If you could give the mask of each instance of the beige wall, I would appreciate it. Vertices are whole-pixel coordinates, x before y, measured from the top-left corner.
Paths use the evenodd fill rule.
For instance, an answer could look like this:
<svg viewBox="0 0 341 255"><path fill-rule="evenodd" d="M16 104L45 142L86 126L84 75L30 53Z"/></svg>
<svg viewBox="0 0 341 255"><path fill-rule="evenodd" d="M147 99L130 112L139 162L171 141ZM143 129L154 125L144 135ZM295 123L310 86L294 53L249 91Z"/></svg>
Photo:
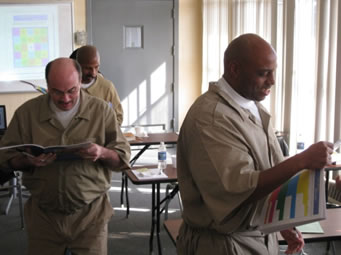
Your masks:
<svg viewBox="0 0 341 255"><path fill-rule="evenodd" d="M200 95L202 78L201 74L202 72L202 17L201 12L202 0L179 0L179 123L181 124L184 117L188 109L195 99ZM8 121L11 119L16 108L26 101L39 95L39 93L9 93L5 94L0 94L0 104L5 104L8 111L7 117ZM86 0L74 0L74 31L86 31ZM43 0L15 0L9 1L12 2L28 3L33 2L47 2ZM0 3L4 3L9 2L8 0L0 0ZM79 47L75 44L75 48Z"/></svg>

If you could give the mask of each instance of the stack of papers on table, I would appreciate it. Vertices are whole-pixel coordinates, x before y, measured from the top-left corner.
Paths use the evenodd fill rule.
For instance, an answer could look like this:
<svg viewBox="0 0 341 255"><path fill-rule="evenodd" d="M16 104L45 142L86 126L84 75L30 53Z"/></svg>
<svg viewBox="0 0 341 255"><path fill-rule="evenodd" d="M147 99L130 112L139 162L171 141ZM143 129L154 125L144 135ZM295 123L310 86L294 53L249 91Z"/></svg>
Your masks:
<svg viewBox="0 0 341 255"><path fill-rule="evenodd" d="M310 233L323 234L324 232L319 222L318 221L307 224L301 225L302 226L297 226L297 229L302 233Z"/></svg>
<svg viewBox="0 0 341 255"><path fill-rule="evenodd" d="M141 169L132 170L134 174L139 180L150 179L159 179L168 178L168 176L157 168L139 168Z"/></svg>

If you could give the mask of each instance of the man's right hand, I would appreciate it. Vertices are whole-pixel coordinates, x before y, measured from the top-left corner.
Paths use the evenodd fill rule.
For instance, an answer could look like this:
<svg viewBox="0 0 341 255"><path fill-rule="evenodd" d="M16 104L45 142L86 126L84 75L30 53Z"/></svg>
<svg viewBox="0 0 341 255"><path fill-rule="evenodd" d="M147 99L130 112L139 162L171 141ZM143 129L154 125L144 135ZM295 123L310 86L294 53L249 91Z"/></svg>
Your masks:
<svg viewBox="0 0 341 255"><path fill-rule="evenodd" d="M42 154L36 157L26 153L27 154L22 154L13 158L10 160L10 164L13 169L22 170L29 169L32 167L42 167L52 163L56 158L56 154L52 153L44 154Z"/></svg>
<svg viewBox="0 0 341 255"><path fill-rule="evenodd" d="M28 164L32 166L38 167L42 167L47 165L51 163L56 159L56 155L55 153L51 153L45 154L43 153L36 157L32 156L28 156L29 154L24 155L26 156L29 163Z"/></svg>

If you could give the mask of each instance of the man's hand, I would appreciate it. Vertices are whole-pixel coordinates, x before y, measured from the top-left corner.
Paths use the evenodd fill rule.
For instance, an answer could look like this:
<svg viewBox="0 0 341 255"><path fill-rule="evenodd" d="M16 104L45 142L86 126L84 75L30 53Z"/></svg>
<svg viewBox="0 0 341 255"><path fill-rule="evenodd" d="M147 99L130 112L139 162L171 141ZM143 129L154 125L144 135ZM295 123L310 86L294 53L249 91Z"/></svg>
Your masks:
<svg viewBox="0 0 341 255"><path fill-rule="evenodd" d="M105 148L101 146L94 143L91 144L91 145L83 149L80 149L78 152L78 153L82 158L87 159L88 159L95 162L96 161L102 157L103 151Z"/></svg>
<svg viewBox="0 0 341 255"><path fill-rule="evenodd" d="M10 160L10 164L13 169L21 170L28 169L32 167L43 167L50 164L55 161L56 157L56 154L52 153L45 154L41 154L38 156L34 156L28 153L24 152L18 156L15 157Z"/></svg>
<svg viewBox="0 0 341 255"><path fill-rule="evenodd" d="M303 164L301 168L304 169L318 169L323 168L323 167L332 163L331 158L331 156L333 152L333 144L328 142L319 142L312 145L306 150L297 155L300 159L300 163Z"/></svg>
<svg viewBox="0 0 341 255"><path fill-rule="evenodd" d="M296 229L290 229L281 231L280 232L285 241L287 242L288 246L286 251L284 252L287 254L292 254L298 252L299 252L303 249L304 245L304 240L300 231Z"/></svg>
<svg viewBox="0 0 341 255"><path fill-rule="evenodd" d="M30 165L37 167L42 167L47 165L55 161L56 157L56 154L54 153L49 153L47 154L40 154L40 155L36 157L32 156L29 154L25 154Z"/></svg>
<svg viewBox="0 0 341 255"><path fill-rule="evenodd" d="M94 162L98 160L100 160L108 166L113 168L117 167L121 164L121 160L116 151L109 149L94 143L92 143L89 147L79 150L78 154L83 158L86 159L91 160Z"/></svg>

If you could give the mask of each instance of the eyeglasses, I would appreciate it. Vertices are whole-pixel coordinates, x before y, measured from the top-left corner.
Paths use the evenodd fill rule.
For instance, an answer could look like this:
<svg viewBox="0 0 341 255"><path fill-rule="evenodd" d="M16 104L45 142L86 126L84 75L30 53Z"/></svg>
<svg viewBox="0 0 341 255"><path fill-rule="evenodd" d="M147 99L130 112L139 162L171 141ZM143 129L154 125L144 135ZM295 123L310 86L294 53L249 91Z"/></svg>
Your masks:
<svg viewBox="0 0 341 255"><path fill-rule="evenodd" d="M70 89L65 92L61 91L57 89L53 88L50 90L49 91L56 96L61 97L66 95L68 96L72 96L76 95L79 91L80 88L78 87L74 87Z"/></svg>

